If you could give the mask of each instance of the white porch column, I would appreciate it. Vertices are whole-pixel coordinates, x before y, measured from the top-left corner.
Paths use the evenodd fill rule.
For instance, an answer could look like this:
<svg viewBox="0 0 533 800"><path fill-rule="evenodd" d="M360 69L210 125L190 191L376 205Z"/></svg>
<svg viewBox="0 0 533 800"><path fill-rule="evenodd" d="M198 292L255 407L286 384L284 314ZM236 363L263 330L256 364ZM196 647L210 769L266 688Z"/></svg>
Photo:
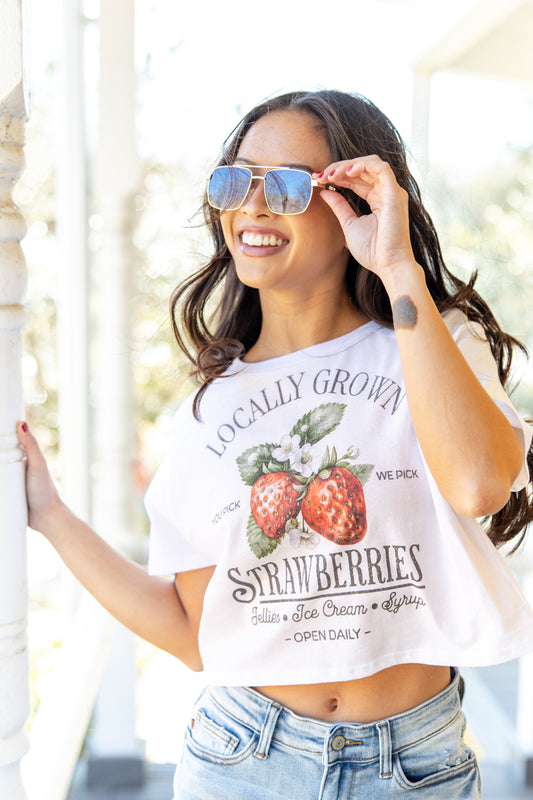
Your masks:
<svg viewBox="0 0 533 800"><path fill-rule="evenodd" d="M23 800L25 796L20 773L20 760L29 747L24 726L29 710L27 631L26 506L24 486L24 465L15 434L15 422L23 417L21 357L22 353L22 332L25 325L25 313L22 306L26 285L26 268L20 242L25 232L24 221L12 200L12 190L23 169L24 123L29 110L23 60L23 32L25 10L20 0L3 0L0 33L0 797L12 800Z"/></svg>
<svg viewBox="0 0 533 800"><path fill-rule="evenodd" d="M132 557L136 548L134 478L134 461L136 450L131 345L132 300L135 281L135 256L132 241L135 196L140 176L136 143L135 112L136 87L134 53L134 0L115 0L100 5L100 68L98 137L96 157L95 211L101 218L100 240L93 264L98 305L98 344L94 363L95 453L93 520L96 528L115 546ZM121 628L116 639L95 710L94 725L90 740L89 784L134 783L142 780L143 747L135 738L135 684L136 680L135 637Z"/></svg>
<svg viewBox="0 0 533 800"><path fill-rule="evenodd" d="M413 77L412 120L410 145L416 167L424 183L427 178L429 163L429 128L431 84L431 73L415 69Z"/></svg>
<svg viewBox="0 0 533 800"><path fill-rule="evenodd" d="M89 430L88 296L87 235L87 172L84 65L85 47L84 35L83 0L62 0L62 50L60 62L60 122L57 138L56 171L57 225L60 250L60 290L57 319L58 365L59 384L58 388L59 416L61 423L60 449L62 494L70 507L85 520L90 521L90 469Z"/></svg>
<svg viewBox="0 0 533 800"><path fill-rule="evenodd" d="M96 282L98 344L93 368L95 375L95 435L96 461L94 495L95 526L118 546L131 547L134 523L133 502L133 467L136 450L131 346L132 299L135 282L135 255L132 243L135 195L138 189L140 176L136 143L135 112L134 23L134 0L113 0L112 4L102 2L100 16L100 73L98 138L95 169L95 197L94 210L101 218L99 245L93 257L92 271Z"/></svg>

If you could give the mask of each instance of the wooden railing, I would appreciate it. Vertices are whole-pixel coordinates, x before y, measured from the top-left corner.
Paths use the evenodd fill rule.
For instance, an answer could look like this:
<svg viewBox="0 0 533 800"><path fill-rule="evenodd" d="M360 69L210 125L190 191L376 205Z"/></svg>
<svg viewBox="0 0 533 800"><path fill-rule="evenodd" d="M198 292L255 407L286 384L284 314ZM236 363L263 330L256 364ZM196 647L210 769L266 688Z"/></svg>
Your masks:
<svg viewBox="0 0 533 800"><path fill-rule="evenodd" d="M60 656L48 683L30 732L31 749L22 762L22 774L28 800L64 800L68 794L73 774L87 730L107 659L116 623L89 595L84 594L70 628L70 634L62 645Z"/></svg>
<svg viewBox="0 0 533 800"><path fill-rule="evenodd" d="M5 800L62 800L66 796L100 684L116 623L86 595L71 625L72 634L64 641L58 661L28 735L25 728L30 709L27 624L28 600L26 553L27 518L24 485L24 460L15 435L15 422L24 418L22 387L22 337L27 318L23 305L26 288L26 265L20 242L25 233L25 221L13 201L13 189L24 167L23 147L25 122L29 114L28 85L24 72L28 56L23 38L27 25L25 0L2 0L0 36L0 799ZM87 343L85 326L87 294L85 287L86 222L84 166L82 43L84 22L81 12L81 0L64 2L63 102L64 112L61 129L68 132L63 150L63 178L57 175L59 216L62 224L61 248L67 283L72 282L69 303L62 308L60 343L60 371L67 376L73 374L66 362L79 364ZM62 453L69 466L63 484L63 491L77 512L85 515L88 509L87 482L88 466L87 443L87 369L77 381L64 380L61 388ZM127 4L122 13L130 12Z"/></svg>

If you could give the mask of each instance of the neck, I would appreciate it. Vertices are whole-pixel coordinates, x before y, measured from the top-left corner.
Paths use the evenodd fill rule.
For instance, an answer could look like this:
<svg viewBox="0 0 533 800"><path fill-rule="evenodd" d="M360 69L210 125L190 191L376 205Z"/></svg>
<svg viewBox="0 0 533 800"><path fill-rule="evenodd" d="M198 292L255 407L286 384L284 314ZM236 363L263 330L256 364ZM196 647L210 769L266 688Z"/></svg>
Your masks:
<svg viewBox="0 0 533 800"><path fill-rule="evenodd" d="M327 295L314 295L308 302L295 304L282 298L260 297L263 317L261 331L257 341L247 353L244 360L252 362L270 359L306 348L341 336L368 322L370 318L355 308L347 294L335 299Z"/></svg>

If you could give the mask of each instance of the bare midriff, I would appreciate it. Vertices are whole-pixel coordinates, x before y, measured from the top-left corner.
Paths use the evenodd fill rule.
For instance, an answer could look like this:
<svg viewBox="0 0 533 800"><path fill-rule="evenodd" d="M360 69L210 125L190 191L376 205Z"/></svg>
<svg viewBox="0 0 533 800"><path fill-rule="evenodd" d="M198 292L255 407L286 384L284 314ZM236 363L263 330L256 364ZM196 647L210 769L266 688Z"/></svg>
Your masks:
<svg viewBox="0 0 533 800"><path fill-rule="evenodd" d="M287 707L296 714L332 723L341 722L371 723L402 713L432 698L446 688L450 682L450 668L417 664L402 664L383 670L365 678L343 682L285 686L262 686L254 687L257 691Z"/></svg>
<svg viewBox="0 0 533 800"><path fill-rule="evenodd" d="M287 707L296 714L333 723L338 722L357 722L364 723L375 722L405 712L430 699L445 689L450 684L450 668L413 663L395 665L364 678L343 682L296 685L266 686L254 686L257 691ZM214 567L205 568L176 575L176 584L179 596L196 630L199 628L205 591L214 571ZM197 662L201 663L199 651Z"/></svg>

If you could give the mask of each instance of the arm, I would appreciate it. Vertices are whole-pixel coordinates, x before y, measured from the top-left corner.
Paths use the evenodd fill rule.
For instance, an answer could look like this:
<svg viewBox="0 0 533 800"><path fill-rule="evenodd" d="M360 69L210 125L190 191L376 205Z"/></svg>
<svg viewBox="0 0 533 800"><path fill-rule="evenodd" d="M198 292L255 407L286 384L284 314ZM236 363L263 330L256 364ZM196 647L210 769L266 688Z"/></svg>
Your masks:
<svg viewBox="0 0 533 800"><path fill-rule="evenodd" d="M407 397L415 431L426 460L442 494L458 513L472 517L493 514L507 503L511 486L521 467L522 453L518 440L509 422L481 385L457 347L427 289L423 269L415 261L410 243L407 193L399 187L389 166L375 156L332 164L319 179L350 188L370 203L372 214L358 218L340 194L323 192L322 196L336 214L344 230L348 247L359 263L380 277L388 293L393 311L393 320L400 353Z"/></svg>
<svg viewBox="0 0 533 800"><path fill-rule="evenodd" d="M520 471L523 457L519 442L509 422L475 376L453 339L430 296L422 275L422 281L408 265L401 273L388 276L386 286L392 304L395 329L399 347L409 406L416 434L429 467L442 494L458 513L472 518L493 514L507 503L512 483Z"/></svg>
<svg viewBox="0 0 533 800"><path fill-rule="evenodd" d="M112 548L62 502L52 481L44 458L33 435L20 423L16 431L27 456L27 492L29 512L29 525L44 534L72 573L105 609L132 631L156 646L169 652L193 669L200 670L201 664L197 642L197 633L203 597L212 569L195 570L177 577L175 582L147 574L141 566L125 558ZM183 591L183 601L178 592L178 584Z"/></svg>

